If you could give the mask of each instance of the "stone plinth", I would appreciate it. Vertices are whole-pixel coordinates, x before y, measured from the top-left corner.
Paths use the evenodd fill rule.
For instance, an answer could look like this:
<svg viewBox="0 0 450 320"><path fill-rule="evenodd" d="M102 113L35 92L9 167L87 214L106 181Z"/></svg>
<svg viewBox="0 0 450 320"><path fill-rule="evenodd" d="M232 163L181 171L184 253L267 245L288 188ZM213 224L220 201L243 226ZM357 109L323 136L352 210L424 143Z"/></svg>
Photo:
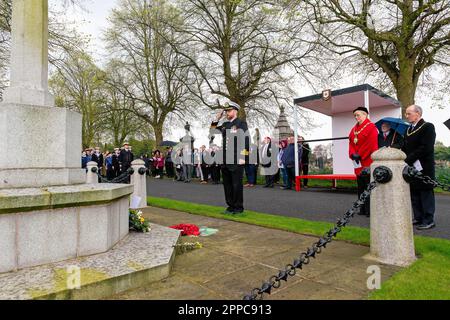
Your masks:
<svg viewBox="0 0 450 320"><path fill-rule="evenodd" d="M174 245L179 241L180 231L153 224L149 233L139 233L133 232L127 237L121 241L111 250L105 253L25 269L15 272L0 274L0 300L59 299L73 299L80 300L105 298L134 288L141 287L155 281L161 280L168 277L175 258L175 252ZM68 288L67 284L69 279L73 274L73 267L79 268L80 274L80 288Z"/></svg>
<svg viewBox="0 0 450 320"><path fill-rule="evenodd" d="M131 176L131 183L134 187L134 191L132 197L139 197L140 201L133 209L139 209L147 207L147 195L146 178L146 174L140 174L138 169L145 168L145 162L142 160L136 160L132 162L132 168L134 169L134 173Z"/></svg>
<svg viewBox="0 0 450 320"><path fill-rule="evenodd" d="M371 247L369 258L374 259L385 264L400 266L407 266L411 264L416 260L415 253L412 220L412 210L410 196L410 188L408 183L403 179L402 172L405 166L406 155L400 150L393 148L383 148L371 155L374 161L371 167L371 171L380 166L385 166L391 169L393 174L393 178L389 183L378 185L373 191L371 197L371 217L370 223Z"/></svg>
<svg viewBox="0 0 450 320"><path fill-rule="evenodd" d="M92 161L87 164L87 174L86 183L91 184L98 184L98 178L99 180L97 173L93 172L92 171L93 168L96 168L98 171L98 165L96 162Z"/></svg>
<svg viewBox="0 0 450 320"><path fill-rule="evenodd" d="M6 272L39 265L105 252L110 249L128 234L129 226L129 196L134 188L130 185L107 184L103 185L85 185L53 187L42 189L8 189L0 190L0 251L2 255L0 262L0 272Z"/></svg>
<svg viewBox="0 0 450 320"><path fill-rule="evenodd" d="M0 189L39 187L54 185L83 184L86 180L85 171L81 169L81 158L80 154L81 146L81 127L82 115L64 108L55 108L3 103L0 108L0 150L7 150L4 156L0 157Z"/></svg>

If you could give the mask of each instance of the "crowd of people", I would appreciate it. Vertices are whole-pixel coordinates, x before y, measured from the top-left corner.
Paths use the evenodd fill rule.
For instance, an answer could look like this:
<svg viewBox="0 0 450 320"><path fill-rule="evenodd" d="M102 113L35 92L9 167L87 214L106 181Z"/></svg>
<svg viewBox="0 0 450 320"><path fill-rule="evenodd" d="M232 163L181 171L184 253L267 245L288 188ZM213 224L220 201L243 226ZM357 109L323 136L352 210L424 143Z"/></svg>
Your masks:
<svg viewBox="0 0 450 320"><path fill-rule="evenodd" d="M132 147L128 143L124 143L123 148L115 148L114 152L106 151L102 152L100 147L90 148L86 148L82 153L81 160L81 164L83 169L87 169L87 164L90 162L96 162L100 173L102 176L106 176L109 181L119 176L127 171L131 166L132 161L134 160L134 156L132 152Z"/></svg>
<svg viewBox="0 0 450 320"><path fill-rule="evenodd" d="M292 190L296 181L295 153L298 149L299 169L300 175L308 175L310 148L303 137L299 137L296 148L295 136L291 136L287 139L276 141L267 136L260 144L256 138L256 143L251 144L246 140L245 147L240 155L245 155L245 160L241 157L239 161L236 152L231 163L223 162L217 163L221 156L216 154L223 151L223 146L212 145L208 148L204 145L198 148L184 146L175 150L171 146L164 151L156 150L151 155L145 154L140 156L147 169L147 174L161 180L165 176L184 183L190 183L193 178L198 178L202 184L224 184L228 204L236 201L235 207L229 206L231 213L241 212L243 208L241 202L243 171L248 181L244 186L250 188L257 184L258 171L264 178L264 188L273 188L276 183L280 182L282 190ZM422 109L418 106L412 105L407 110L406 116L411 125L404 137L391 127L388 122L383 123L379 131L369 118L369 111L364 107L356 108L353 113L356 123L349 133L349 157L354 163L358 187L358 197L364 192L370 182L370 166L372 162L371 155L380 148L387 147L402 149L407 155L406 161L409 165L420 166L423 173L434 179L434 147L435 135L434 126L422 120ZM127 171L134 159L131 146L126 142L122 148L115 148L114 152L106 151L102 153L99 147L86 149L81 156L82 167L86 169L88 162L95 161L101 173L110 180ZM413 223L423 230L435 227L434 216L435 207L433 188L416 183L411 185L411 197L415 219ZM237 116L238 104L229 104L212 124L211 128L220 128L224 132L229 129L236 131L237 127L248 131L245 122L239 122ZM370 217L370 201L367 201L359 213ZM229 113L228 120L224 126L218 126L219 121L225 112ZM308 179L303 179L304 188L308 187ZM249 154L257 155L249 158ZM228 141L225 133L223 138ZM234 188L236 192L230 192Z"/></svg>
<svg viewBox="0 0 450 320"><path fill-rule="evenodd" d="M217 162L210 163L205 159L214 159L216 153L221 151L221 147L214 145L208 148L203 144L200 148L194 148L192 153L185 149L177 149L177 159L175 163L172 155L174 151L173 147L169 147L164 150L156 150L150 154L142 154L138 158L143 160L149 176L158 179L169 178L179 182L190 183L194 179L198 179L201 184L220 184L222 180L221 167ZM262 187L273 188L275 184L281 184L280 188L284 190L292 190L295 185L295 140L293 136L272 145L271 137L266 137L259 146L252 145L253 148L257 148L257 156L256 161L247 161L244 167L247 183L243 186L251 188L257 185L257 175L263 176L265 182ZM126 172L135 158L130 145L125 143L122 148L115 148L113 153L107 150L102 152L100 147L87 148L83 151L81 159L82 167L86 169L89 162L96 162L101 174L111 180ZM300 164L299 169L301 173L308 175L310 147L307 143L303 144L304 137L299 137L298 145ZM274 172L266 169L272 167L271 156L273 146L279 149ZM306 178L303 182L306 188L309 181ZM183 153L189 152L188 161ZM260 159L266 160L262 164Z"/></svg>

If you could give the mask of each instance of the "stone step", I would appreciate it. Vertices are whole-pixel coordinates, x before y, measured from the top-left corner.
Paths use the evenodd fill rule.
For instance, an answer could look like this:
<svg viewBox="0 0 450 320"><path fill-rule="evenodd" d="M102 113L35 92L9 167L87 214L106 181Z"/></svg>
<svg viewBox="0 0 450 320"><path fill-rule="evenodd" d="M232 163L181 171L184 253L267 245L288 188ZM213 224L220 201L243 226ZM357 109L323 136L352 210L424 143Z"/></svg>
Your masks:
<svg viewBox="0 0 450 320"><path fill-rule="evenodd" d="M152 224L150 233L139 233L131 232L128 237L123 240L108 252L91 256L30 268L23 269L19 271L0 274L0 300L61 299L99 299L145 285L168 277L176 255L174 245L179 241L180 231L158 225Z"/></svg>

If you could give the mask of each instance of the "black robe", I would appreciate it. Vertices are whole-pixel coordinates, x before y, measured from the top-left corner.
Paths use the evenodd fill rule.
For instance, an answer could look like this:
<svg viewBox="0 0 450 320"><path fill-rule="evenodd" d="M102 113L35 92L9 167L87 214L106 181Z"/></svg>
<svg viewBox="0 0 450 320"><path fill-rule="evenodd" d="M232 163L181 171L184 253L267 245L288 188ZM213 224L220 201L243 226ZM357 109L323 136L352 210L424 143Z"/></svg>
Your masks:
<svg viewBox="0 0 450 320"><path fill-rule="evenodd" d="M417 160L419 160L423 169L422 173L425 175L435 179L435 166L434 149L436 137L435 127L432 123L428 123L421 119L417 124L413 130L409 128L405 136L404 147L401 149L406 153L407 157L405 161L408 165L412 166ZM411 189L422 190L433 189L433 186L428 185L416 180L411 183Z"/></svg>

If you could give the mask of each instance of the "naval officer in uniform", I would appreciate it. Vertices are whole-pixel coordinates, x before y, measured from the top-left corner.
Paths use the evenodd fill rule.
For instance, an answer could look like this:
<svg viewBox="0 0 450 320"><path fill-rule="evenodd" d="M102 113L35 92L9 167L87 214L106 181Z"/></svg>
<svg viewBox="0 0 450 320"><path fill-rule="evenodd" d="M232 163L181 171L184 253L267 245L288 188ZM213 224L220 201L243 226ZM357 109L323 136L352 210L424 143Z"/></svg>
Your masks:
<svg viewBox="0 0 450 320"><path fill-rule="evenodd" d="M223 159L217 159L221 164L222 176L226 202L228 206L224 213L227 214L236 214L244 212L243 199L243 177L244 167L249 156L249 140L247 123L238 118L238 112L241 106L231 101L225 104L224 109L220 111L215 120L211 123L211 128L220 131L222 138L222 147ZM219 126L219 122L226 115L226 120Z"/></svg>

